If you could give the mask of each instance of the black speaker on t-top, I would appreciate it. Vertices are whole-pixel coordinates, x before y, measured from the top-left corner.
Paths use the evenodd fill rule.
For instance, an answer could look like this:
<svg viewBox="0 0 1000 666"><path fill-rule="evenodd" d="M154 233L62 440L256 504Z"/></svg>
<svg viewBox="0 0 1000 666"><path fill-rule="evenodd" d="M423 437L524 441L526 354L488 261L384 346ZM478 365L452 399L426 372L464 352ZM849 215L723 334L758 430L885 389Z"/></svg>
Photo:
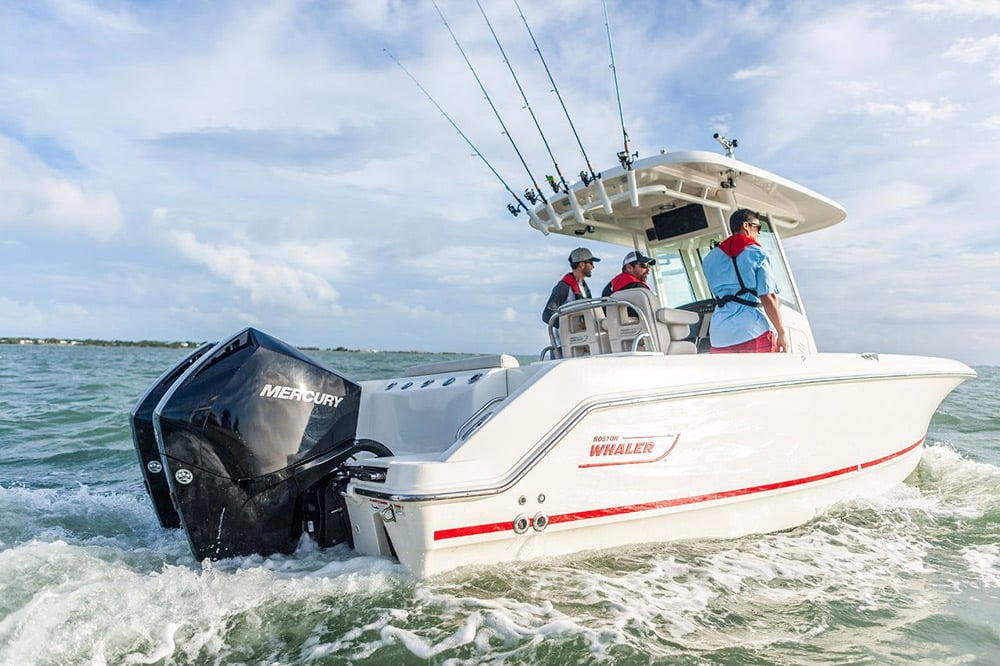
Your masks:
<svg viewBox="0 0 1000 666"><path fill-rule="evenodd" d="M652 216L653 228L645 230L649 241L664 240L681 236L697 231L708 228L708 221L703 206L691 204Z"/></svg>

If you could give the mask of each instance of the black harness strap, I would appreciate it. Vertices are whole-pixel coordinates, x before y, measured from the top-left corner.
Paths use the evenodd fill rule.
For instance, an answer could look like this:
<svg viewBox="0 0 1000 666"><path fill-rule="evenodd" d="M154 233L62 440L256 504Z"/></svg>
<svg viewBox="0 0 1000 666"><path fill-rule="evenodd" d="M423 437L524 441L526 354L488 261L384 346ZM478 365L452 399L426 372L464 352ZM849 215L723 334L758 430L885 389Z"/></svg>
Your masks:
<svg viewBox="0 0 1000 666"><path fill-rule="evenodd" d="M760 301L752 301L741 297L745 294L751 294L754 298L759 298L756 291L747 287L744 282L740 273L735 256L731 256L731 258L736 276L741 288L736 294L731 295L727 295L721 298L716 298L716 307L719 308L730 302L735 302L739 304L751 307L758 308L762 307Z"/></svg>

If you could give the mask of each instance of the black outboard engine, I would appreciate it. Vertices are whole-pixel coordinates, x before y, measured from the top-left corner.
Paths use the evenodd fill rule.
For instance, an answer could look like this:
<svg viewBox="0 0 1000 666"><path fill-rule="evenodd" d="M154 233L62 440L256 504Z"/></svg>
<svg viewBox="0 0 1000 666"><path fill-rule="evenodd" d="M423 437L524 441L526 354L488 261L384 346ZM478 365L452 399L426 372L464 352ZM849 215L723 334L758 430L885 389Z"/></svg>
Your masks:
<svg viewBox="0 0 1000 666"><path fill-rule="evenodd" d="M179 363L159 377L139 400L130 414L130 422L133 440L139 460L146 489L152 500L157 517L163 528L180 528L180 519L172 504L167 477L164 472L153 424L153 413L160 400L169 389L186 370L214 346L214 343L206 343L193 351Z"/></svg>
<svg viewBox="0 0 1000 666"><path fill-rule="evenodd" d="M294 551L304 530L324 546L350 540L351 535L341 492L348 479L342 463L364 451L381 457L392 453L376 442L355 440L361 388L281 341L254 329L246 329L203 354L169 387L153 412L153 423L163 471L169 486L171 500L197 559Z"/></svg>

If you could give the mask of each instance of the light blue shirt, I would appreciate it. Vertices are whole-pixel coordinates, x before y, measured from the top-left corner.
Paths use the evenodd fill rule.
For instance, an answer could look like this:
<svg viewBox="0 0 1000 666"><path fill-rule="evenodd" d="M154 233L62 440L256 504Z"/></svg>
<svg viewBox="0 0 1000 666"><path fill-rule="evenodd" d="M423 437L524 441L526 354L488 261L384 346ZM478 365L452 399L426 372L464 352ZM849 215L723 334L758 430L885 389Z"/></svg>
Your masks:
<svg viewBox="0 0 1000 666"><path fill-rule="evenodd" d="M762 308L756 308L730 301L720 308L716 308L711 318L709 334L712 347L727 347L755 339L769 330L773 330ZM773 275L770 259L760 245L750 244L735 259L744 283L748 288L753 289L760 295L780 293ZM703 260L703 270L710 289L717 298L737 294L741 288L734 270L732 259L720 248L716 246ZM750 301L758 301L752 294L745 294L740 297Z"/></svg>

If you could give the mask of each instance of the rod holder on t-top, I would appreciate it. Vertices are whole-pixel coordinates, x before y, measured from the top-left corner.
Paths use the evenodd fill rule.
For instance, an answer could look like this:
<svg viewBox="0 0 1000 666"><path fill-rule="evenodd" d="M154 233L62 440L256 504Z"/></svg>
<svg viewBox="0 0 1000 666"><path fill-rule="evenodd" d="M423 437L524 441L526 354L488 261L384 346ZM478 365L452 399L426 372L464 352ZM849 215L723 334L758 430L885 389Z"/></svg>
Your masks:
<svg viewBox="0 0 1000 666"><path fill-rule="evenodd" d="M733 139L731 140L724 136L718 133L713 134L713 138L722 145L726 152L727 157L735 159L734 150L738 145L738 139Z"/></svg>

